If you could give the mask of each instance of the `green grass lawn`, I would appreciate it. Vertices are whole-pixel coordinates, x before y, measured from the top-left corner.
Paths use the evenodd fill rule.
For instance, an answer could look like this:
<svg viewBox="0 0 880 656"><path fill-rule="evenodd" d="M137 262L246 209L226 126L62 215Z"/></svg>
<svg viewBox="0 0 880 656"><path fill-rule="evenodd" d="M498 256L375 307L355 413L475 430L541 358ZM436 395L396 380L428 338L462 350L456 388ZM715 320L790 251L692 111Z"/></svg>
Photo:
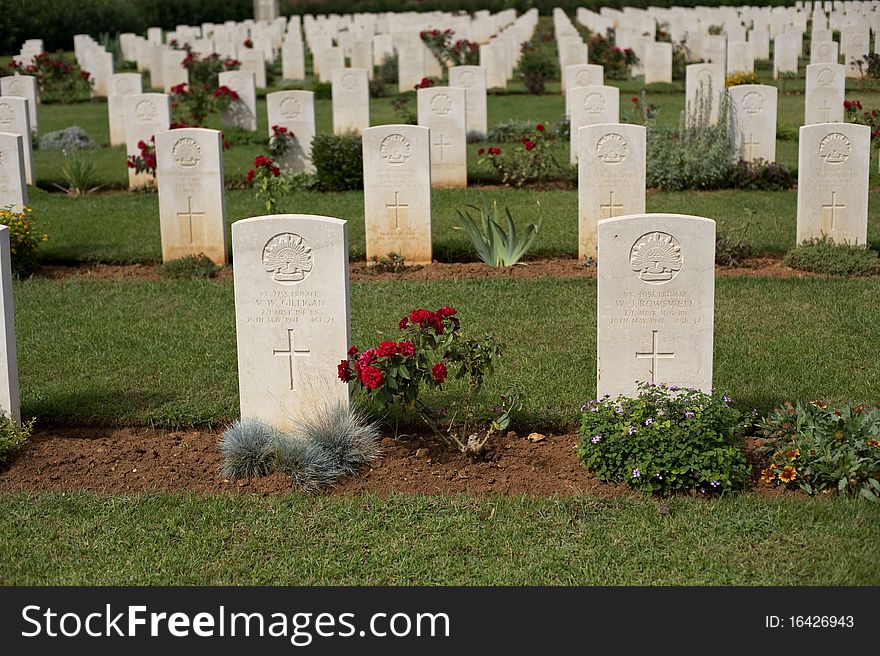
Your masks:
<svg viewBox="0 0 880 656"><path fill-rule="evenodd" d="M172 427L227 424L238 414L234 313L231 281L61 281L31 279L14 284L23 414L49 423L154 425ZM879 280L722 278L717 281L715 340L715 384L728 392L745 411L755 407L766 410L788 398L879 400L880 396L880 359L865 356L872 346L880 343L880 311L876 302L880 289ZM416 307L456 306L468 334L493 333L506 345L506 351L486 390L489 402L515 384L525 390L525 407L518 420L523 429L572 429L578 422L578 407L595 393L596 280L527 280L499 279L430 282L361 282L352 284L352 340L361 347L394 337L400 317ZM458 399L463 392L462 386L448 383L444 399Z"/></svg>
<svg viewBox="0 0 880 656"><path fill-rule="evenodd" d="M362 496L347 498L288 496L201 496L188 494L121 497L47 493L38 495L0 495L0 583L23 585L683 585L875 585L880 584L880 506L848 499L770 499L739 495L716 501L682 497L669 500L669 515L661 515L651 500L568 498L489 497Z"/></svg>

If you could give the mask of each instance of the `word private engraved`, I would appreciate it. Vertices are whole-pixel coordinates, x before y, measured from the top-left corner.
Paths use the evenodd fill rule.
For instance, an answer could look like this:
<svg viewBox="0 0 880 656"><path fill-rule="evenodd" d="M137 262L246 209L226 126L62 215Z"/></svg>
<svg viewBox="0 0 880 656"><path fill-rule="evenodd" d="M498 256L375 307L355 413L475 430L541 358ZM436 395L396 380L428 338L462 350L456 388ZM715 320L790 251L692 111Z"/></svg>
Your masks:
<svg viewBox="0 0 880 656"><path fill-rule="evenodd" d="M682 266L681 246L677 239L668 233L660 232L653 232L640 236L632 246L630 256L632 270L637 273L640 280L647 283L657 285L669 282L676 277Z"/></svg>
<svg viewBox="0 0 880 656"><path fill-rule="evenodd" d="M262 261L266 271L272 274L273 280L285 284L295 284L303 281L311 271L313 266L313 255L310 247L304 238L294 233L284 233L273 236L266 244L263 250Z"/></svg>
<svg viewBox="0 0 880 656"><path fill-rule="evenodd" d="M381 142L379 150L381 158L387 163L395 166L404 164L410 159L411 153L411 146L409 140L401 134L394 133L389 135Z"/></svg>

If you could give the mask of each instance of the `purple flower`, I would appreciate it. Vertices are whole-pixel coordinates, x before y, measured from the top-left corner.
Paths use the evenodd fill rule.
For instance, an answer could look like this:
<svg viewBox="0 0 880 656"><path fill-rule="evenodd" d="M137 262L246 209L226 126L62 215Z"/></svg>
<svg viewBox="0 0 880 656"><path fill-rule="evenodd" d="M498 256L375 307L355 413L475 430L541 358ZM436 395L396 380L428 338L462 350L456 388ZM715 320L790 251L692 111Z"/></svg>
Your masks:
<svg viewBox="0 0 880 656"><path fill-rule="evenodd" d="M730 397L725 395L722 400L725 405L727 405L731 402L731 398Z"/></svg>
<svg viewBox="0 0 880 656"><path fill-rule="evenodd" d="M614 411L618 414L623 414L623 409L621 406L617 406Z"/></svg>
<svg viewBox="0 0 880 656"><path fill-rule="evenodd" d="M640 477L641 475L641 473L639 469L637 468L632 470L632 477L635 478Z"/></svg>
<svg viewBox="0 0 880 656"><path fill-rule="evenodd" d="M659 480L663 480L663 477L661 473L660 472L656 472L655 477Z"/></svg>
<svg viewBox="0 0 880 656"><path fill-rule="evenodd" d="M670 391L676 391L680 389L679 387L675 385L671 385L669 388Z"/></svg>
<svg viewBox="0 0 880 656"><path fill-rule="evenodd" d="M602 436L600 435L596 435L591 438L591 442L594 444L596 444L600 442L602 438Z"/></svg>
<svg viewBox="0 0 880 656"><path fill-rule="evenodd" d="M706 488L702 487L698 489L699 490L701 494L706 494L707 491Z"/></svg>
<svg viewBox="0 0 880 656"><path fill-rule="evenodd" d="M636 432L636 428L634 426L630 426L628 429L628 435L632 435Z"/></svg>
<svg viewBox="0 0 880 656"><path fill-rule="evenodd" d="M710 482L710 485L714 488L718 488L716 487L720 486L720 482L716 480L714 480Z"/></svg>
<svg viewBox="0 0 880 656"><path fill-rule="evenodd" d="M580 412L584 412L587 406L586 402L585 404L584 403L580 408Z"/></svg>
<svg viewBox="0 0 880 656"><path fill-rule="evenodd" d="M689 410L686 410L684 413L685 418L690 418L696 415L695 414L695 413Z"/></svg>
<svg viewBox="0 0 880 656"><path fill-rule="evenodd" d="M649 426L654 423L652 418L649 418L645 420L644 424L645 426Z"/></svg>

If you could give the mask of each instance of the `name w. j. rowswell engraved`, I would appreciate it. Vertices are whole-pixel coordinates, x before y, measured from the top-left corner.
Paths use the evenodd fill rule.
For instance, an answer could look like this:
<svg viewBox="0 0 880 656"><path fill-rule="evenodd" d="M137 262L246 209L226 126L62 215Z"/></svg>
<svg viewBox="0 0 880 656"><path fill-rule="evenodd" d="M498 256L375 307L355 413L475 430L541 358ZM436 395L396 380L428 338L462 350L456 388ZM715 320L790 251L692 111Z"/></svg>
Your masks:
<svg viewBox="0 0 880 656"><path fill-rule="evenodd" d="M273 280L285 284L295 284L303 281L311 271L313 266L313 257L311 249L307 241L302 237L294 233L282 233L272 237L263 248L262 261L266 271L272 274Z"/></svg>

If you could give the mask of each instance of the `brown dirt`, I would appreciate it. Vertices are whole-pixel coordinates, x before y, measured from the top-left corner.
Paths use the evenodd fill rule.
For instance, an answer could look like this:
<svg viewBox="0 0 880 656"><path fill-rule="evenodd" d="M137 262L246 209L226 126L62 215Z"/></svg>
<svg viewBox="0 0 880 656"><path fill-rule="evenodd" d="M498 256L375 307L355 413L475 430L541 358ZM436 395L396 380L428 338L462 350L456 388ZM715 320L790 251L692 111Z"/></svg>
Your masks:
<svg viewBox="0 0 880 656"><path fill-rule="evenodd" d="M429 265L409 266L399 272L381 271L363 261L355 261L350 264L350 277L352 281L391 281L396 280L419 281L471 279L488 278L515 278L528 279L551 278L596 278L596 265L585 266L574 258L546 258L527 261L511 267L490 267L480 262L460 263L445 263L435 262ZM84 278L99 280L130 279L159 280L163 277L157 265L142 264L124 265L95 264L79 266L43 265L34 273L38 277L53 279ZM724 277L816 278L828 276L796 270L782 265L782 255L748 258L741 267L716 267L716 275ZM217 278L223 280L232 278L232 267L225 267L219 271Z"/></svg>
<svg viewBox="0 0 880 656"><path fill-rule="evenodd" d="M291 492L291 479L279 474L247 481L229 481L220 474L222 459L218 447L220 431L174 431L122 428L54 428L38 429L25 447L0 474L0 492L85 490L108 494L128 494L161 491L188 491L200 493L246 493L267 494ZM575 457L576 435L549 435L538 443L511 432L495 441L485 457L476 461L449 449L428 436L397 440L387 437L382 440L383 456L368 469L342 479L325 493L336 495L401 492L416 494L435 494L567 496L584 495L607 497L636 496L627 486L605 484L595 479ZM777 495L782 492L753 486L761 494ZM753 442L749 450L750 463L758 464Z"/></svg>

